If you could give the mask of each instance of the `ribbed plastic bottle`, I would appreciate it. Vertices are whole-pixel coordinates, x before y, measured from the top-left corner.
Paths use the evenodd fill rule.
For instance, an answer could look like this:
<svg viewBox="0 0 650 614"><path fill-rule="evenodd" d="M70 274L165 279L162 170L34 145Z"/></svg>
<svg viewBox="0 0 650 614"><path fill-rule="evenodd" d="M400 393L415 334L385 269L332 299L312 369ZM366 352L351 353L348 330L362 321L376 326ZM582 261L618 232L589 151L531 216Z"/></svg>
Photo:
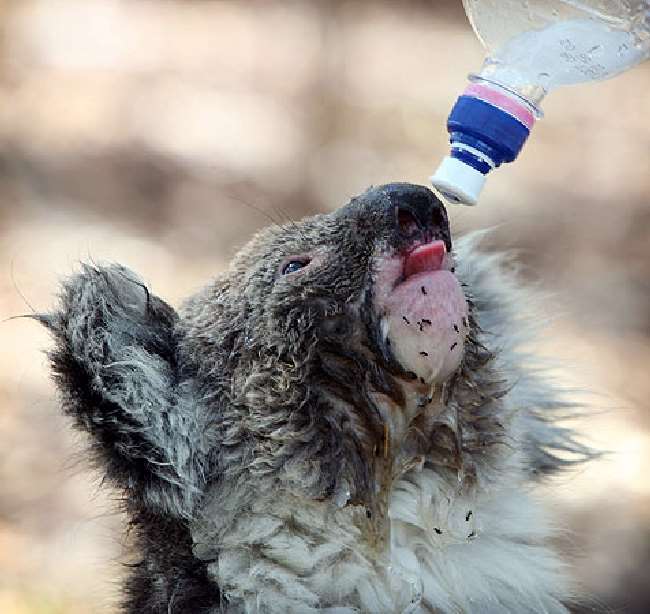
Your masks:
<svg viewBox="0 0 650 614"><path fill-rule="evenodd" d="M432 185L451 203L476 205L488 173L503 163L514 161L521 150L536 120L542 117L540 103L549 92L557 87L610 78L650 58L650 0L462 0L474 31L487 50L487 57L480 72L469 76L469 85L458 99L448 119L451 151L431 178Z"/></svg>

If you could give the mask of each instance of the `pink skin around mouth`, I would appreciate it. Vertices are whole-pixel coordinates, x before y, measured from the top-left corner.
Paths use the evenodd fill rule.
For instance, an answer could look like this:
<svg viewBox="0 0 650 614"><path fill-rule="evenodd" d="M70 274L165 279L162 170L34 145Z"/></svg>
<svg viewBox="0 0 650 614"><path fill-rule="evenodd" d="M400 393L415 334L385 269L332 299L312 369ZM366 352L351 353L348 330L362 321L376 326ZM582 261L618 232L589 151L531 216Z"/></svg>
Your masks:
<svg viewBox="0 0 650 614"><path fill-rule="evenodd" d="M390 341L394 355L405 369L411 371L428 383L442 382L459 366L462 357L464 341L467 333L467 303L459 282L451 271L452 261L443 241L434 241L415 248L405 256L381 259L378 264L375 282L377 306L383 316L382 325L384 334Z"/></svg>

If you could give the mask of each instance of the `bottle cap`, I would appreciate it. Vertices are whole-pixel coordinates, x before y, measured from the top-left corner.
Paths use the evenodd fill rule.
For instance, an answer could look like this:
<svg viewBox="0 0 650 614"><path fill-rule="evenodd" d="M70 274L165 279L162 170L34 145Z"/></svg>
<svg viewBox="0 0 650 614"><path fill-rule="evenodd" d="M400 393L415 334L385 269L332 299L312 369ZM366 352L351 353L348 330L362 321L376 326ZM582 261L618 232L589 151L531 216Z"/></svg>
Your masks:
<svg viewBox="0 0 650 614"><path fill-rule="evenodd" d="M447 127L450 137L450 152L431 179L432 183L449 202L470 205L476 205L488 173L502 164L516 160L536 119L531 107L521 98L495 84L472 83L457 100L448 118Z"/></svg>
<svg viewBox="0 0 650 614"><path fill-rule="evenodd" d="M476 205L487 176L459 159L446 156L430 180L434 188L438 190L445 199L455 204Z"/></svg>

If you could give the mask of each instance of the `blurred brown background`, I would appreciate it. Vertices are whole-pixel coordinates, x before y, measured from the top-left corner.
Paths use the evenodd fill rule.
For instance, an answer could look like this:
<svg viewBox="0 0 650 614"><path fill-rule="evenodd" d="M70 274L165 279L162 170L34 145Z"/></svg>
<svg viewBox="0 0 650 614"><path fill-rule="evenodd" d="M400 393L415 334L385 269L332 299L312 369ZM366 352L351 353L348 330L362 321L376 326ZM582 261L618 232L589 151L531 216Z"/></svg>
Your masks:
<svg viewBox="0 0 650 614"><path fill-rule="evenodd" d="M237 247L270 217L282 219L335 208L370 185L398 179L424 183L447 148L445 118L468 73L481 65L482 51L468 26L459 0L381 2L283 1L3 0L0 9L0 319L51 305L59 277L72 271L80 259L116 259L138 270L157 292L176 304L224 266ZM650 415L647 410L650 393L650 63L611 81L557 91L544 104L546 119L538 124L518 163L493 174L479 208L451 211L456 231L499 225L491 241L498 248L515 248L528 278L553 293L548 312L555 321L543 344L546 351L572 366L565 381L595 391L594 404L609 411L585 420L580 428L598 445L614 454L539 493L573 532L562 539L580 580L595 599L592 607L639 613L650 611ZM109 496L85 467L81 442L59 416L42 352L48 336L29 320L13 320L0 324L0 613L7 614L110 612L115 602L121 539Z"/></svg>

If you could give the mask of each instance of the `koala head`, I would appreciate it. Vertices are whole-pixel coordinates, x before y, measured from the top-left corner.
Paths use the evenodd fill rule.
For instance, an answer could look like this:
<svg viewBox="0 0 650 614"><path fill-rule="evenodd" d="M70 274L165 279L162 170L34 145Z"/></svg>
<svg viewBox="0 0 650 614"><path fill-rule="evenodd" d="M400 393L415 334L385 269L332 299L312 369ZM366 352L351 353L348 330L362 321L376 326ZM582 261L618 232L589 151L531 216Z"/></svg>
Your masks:
<svg viewBox="0 0 650 614"><path fill-rule="evenodd" d="M335 212L263 230L248 243L233 260L227 272L189 302L181 314L181 363L196 375L201 397L218 406L219 471L275 476L279 485L300 489L313 498L363 502L371 507L378 477L376 458L414 456L412 425L461 365L470 325L469 305L454 271L451 234L445 207L428 188L399 183L371 189Z"/></svg>

